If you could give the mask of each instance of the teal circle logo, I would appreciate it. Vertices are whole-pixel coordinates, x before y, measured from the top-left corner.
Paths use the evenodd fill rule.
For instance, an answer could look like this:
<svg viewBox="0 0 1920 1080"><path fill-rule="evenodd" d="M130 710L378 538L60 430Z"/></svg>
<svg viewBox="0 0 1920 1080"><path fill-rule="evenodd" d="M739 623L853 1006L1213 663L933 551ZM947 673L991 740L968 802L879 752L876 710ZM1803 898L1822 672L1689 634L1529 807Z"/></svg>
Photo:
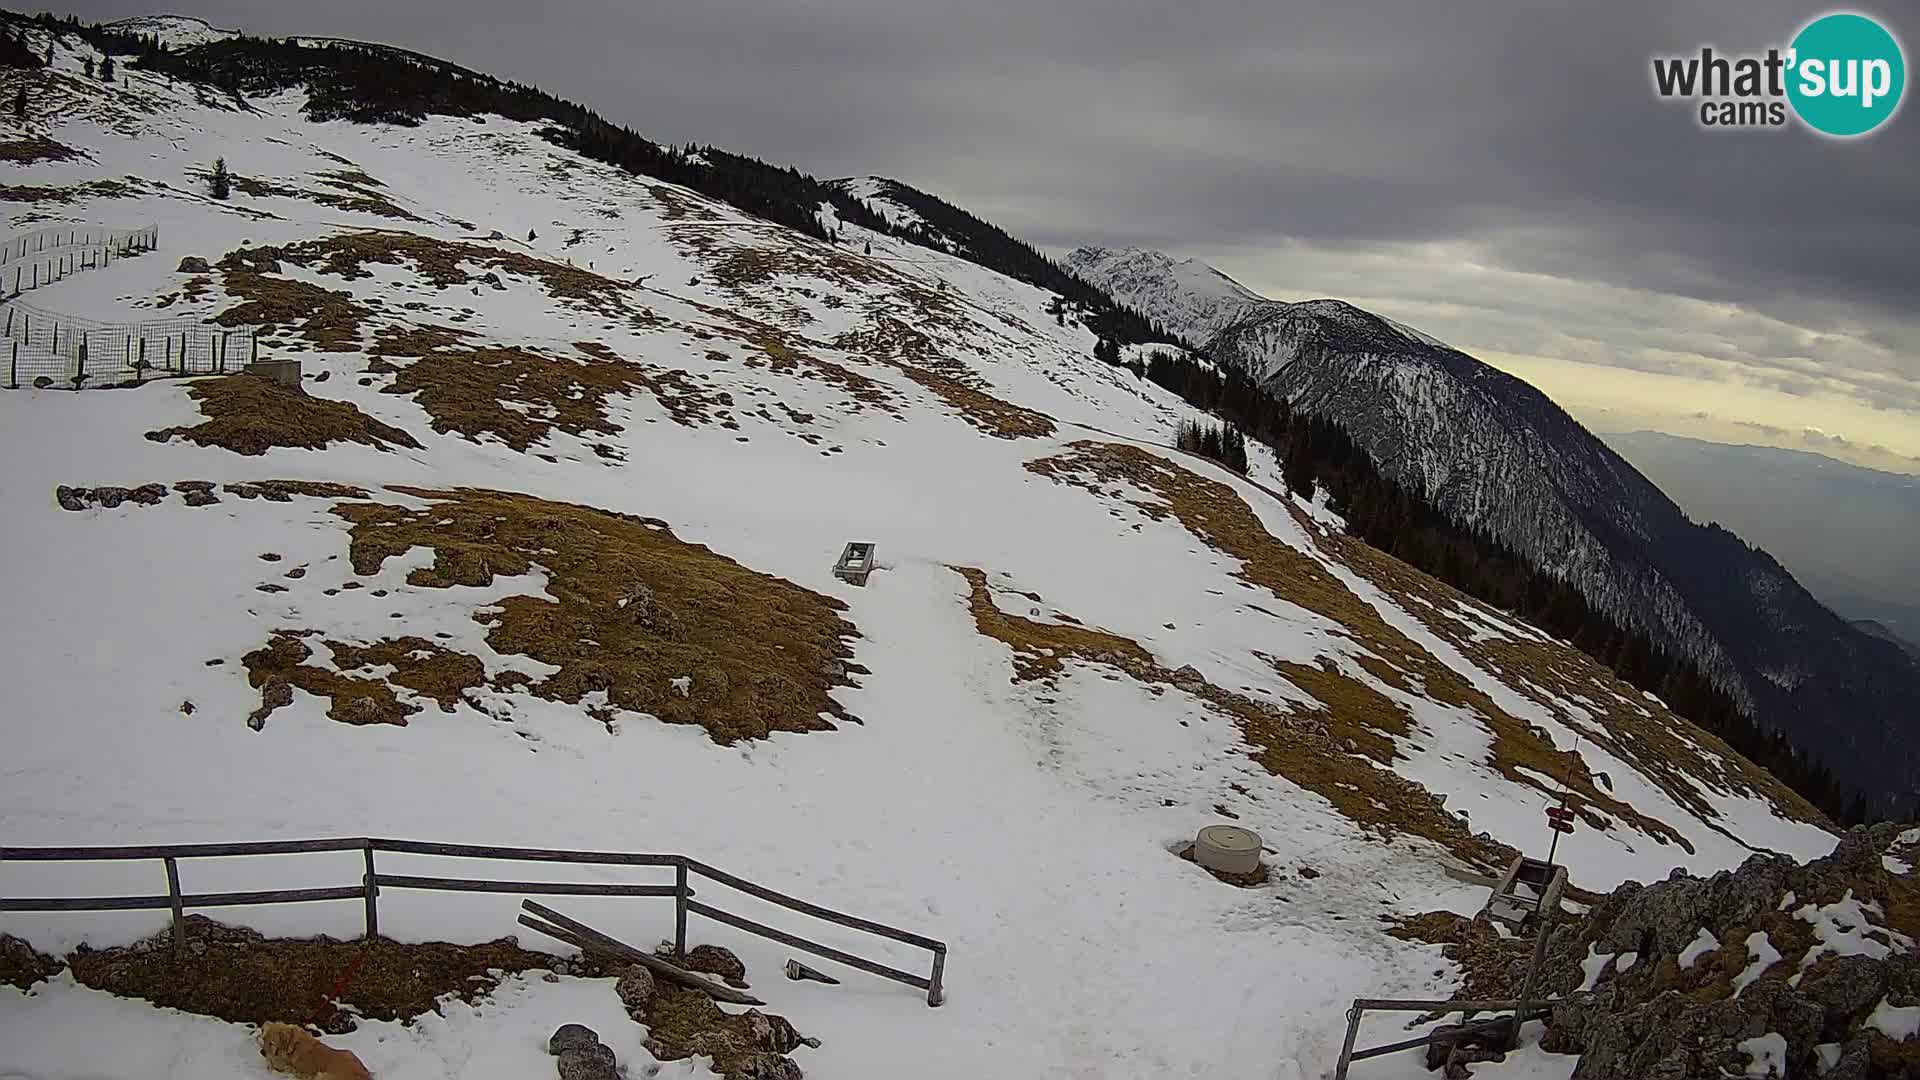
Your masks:
<svg viewBox="0 0 1920 1080"><path fill-rule="evenodd" d="M1848 137L1866 134L1881 125L1896 112L1904 89L1904 59L1899 43L1889 31L1873 19L1855 13L1834 13L1817 18L1801 29L1791 43L1787 92L1795 113L1810 127L1827 136Z"/></svg>

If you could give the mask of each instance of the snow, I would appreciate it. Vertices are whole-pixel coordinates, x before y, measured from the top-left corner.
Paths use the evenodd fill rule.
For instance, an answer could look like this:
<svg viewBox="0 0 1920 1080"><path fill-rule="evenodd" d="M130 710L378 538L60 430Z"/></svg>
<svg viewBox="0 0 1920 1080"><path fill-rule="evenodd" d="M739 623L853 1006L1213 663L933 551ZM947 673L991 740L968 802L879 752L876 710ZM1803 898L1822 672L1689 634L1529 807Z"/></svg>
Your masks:
<svg viewBox="0 0 1920 1080"><path fill-rule="evenodd" d="M1737 997L1775 964L1783 958L1764 931L1756 931L1746 938L1746 949L1751 962L1733 981L1733 996Z"/></svg>
<svg viewBox="0 0 1920 1080"><path fill-rule="evenodd" d="M1920 1036L1920 1006L1895 1007L1883 998L1866 1022L1866 1026L1872 1027L1894 1040L1903 1041Z"/></svg>
<svg viewBox="0 0 1920 1080"><path fill-rule="evenodd" d="M1599 952L1594 944L1590 943L1588 956L1582 961L1583 980L1578 992L1589 992L1596 987L1600 978L1616 954Z"/></svg>
<svg viewBox="0 0 1920 1080"><path fill-rule="evenodd" d="M549 296L537 281L503 272L504 291L436 288L408 266L375 265L354 281L288 266L282 274L469 330L479 339L566 352L582 339L732 394L738 429L683 425L646 392L609 402L615 437L552 434L528 452L436 432L418 400L362 385L364 354L301 352L310 389L417 435L423 450L276 449L256 458L142 435L200 419L181 382L116 392L0 392L0 534L20 557L0 562L0 679L10 703L0 718L0 816L8 845L187 842L368 834L455 842L685 853L788 893L947 941L948 1004L935 1011L906 989L850 972L840 988L777 978L790 949L702 921L693 934L739 951L762 997L824 1045L798 1059L820 1076L1322 1076L1336 1055L1354 996L1445 996L1458 977L1435 949L1384 936L1373 916L1476 910L1486 894L1451 879L1431 842L1375 834L1255 762L1238 728L1193 696L1077 662L1051 683L1015 683L1007 647L977 632L957 565L983 568L1003 609L1043 622L1075 621L1135 640L1168 669L1191 665L1220 687L1278 703L1309 704L1265 658L1329 663L1360 679L1367 650L1339 622L1242 582L1239 564L1171 520L1034 475L1026 465L1088 439L1135 444L1232 489L1277 540L1315 559L1410 640L1567 746L1593 705L1543 705L1462 655L1329 553L1338 515L1277 492L1277 461L1257 451L1253 482L1164 448L1195 411L1154 385L1091 360L1092 333L1046 314L1051 295L948 255L846 225L841 244L877 277L859 290L799 273L759 294L719 285L689 235L746 246L798 241L724 206L581 159L538 138L539 124L435 117L410 130L306 121L300 92L253 100L251 113L203 109L189 91L131 71L120 95L146 95L150 114L103 93L78 102L49 133L93 158L18 167L19 184L67 184L101 175L149 179L140 196L48 208L80 225L159 223L161 250L54 283L33 298L50 309L120 320L215 313L231 298L152 306L181 286L177 260L363 228L398 228L565 260L645 282L645 328ZM54 486L271 478L355 483L394 505L429 506L386 485L497 488L666 520L678 537L847 603L863 677L835 697L865 724L720 747L699 730L624 712L610 731L567 704L490 688L448 713L429 705L402 727L348 728L304 692L254 732L243 721L259 700L239 660L278 628L316 629L314 664L334 663L322 639L368 641L402 628L503 670L544 678L552 667L495 650L474 615L553 587L545 568L470 589L409 585L428 551L395 557L349 592L346 526L322 499L60 511ZM259 1075L244 1029L113 999L59 980L30 996L0 989L0 1076ZM590 1022L628 1063L647 1059L604 982L510 980L493 1002L400 1026L368 1024L344 1040L381 1076L525 1077L551 1068L539 1045L559 1021ZM1580 752L1629 801L1689 836L1695 856L1620 828L1584 828L1560 848L1582 886L1734 867L1753 845L1800 852L1833 838L1784 824L1764 803L1715 798L1719 819L1704 823L1589 739ZM832 341L914 289L938 289L959 313L942 342L982 391L1053 416L1060 430L1043 439L994 439L895 368ZM1486 767L1491 733L1472 711L1395 689L1416 726L1395 769L1472 813L1473 827L1530 850L1544 843L1543 795ZM190 174L220 153L240 172L305 187L347 158L422 222L402 222L289 198L202 199ZM829 381L742 364L748 350L724 333L731 312L804 323L810 349L885 388L895 411L866 407ZM381 930L401 939L486 940L514 930L515 897L391 892L381 898ZM1272 866L1318 868L1251 891L1226 886L1172 855L1220 805L1266 839ZM318 886L359 880L357 854L183 863L187 890ZM0 865L0 895L156 892L151 863ZM47 950L124 942L165 924L159 913L5 914L0 927ZM916 971L926 955L727 894L723 907ZM358 907L335 903L219 912L272 934L358 933ZM571 899L562 908L641 944L671 935L672 905ZM862 589L831 577L832 558L851 535L878 542L887 570ZM1480 1076L1565 1078L1573 1060L1526 1047ZM502 877L502 868L395 855L392 872ZM1534 631L1473 606L1453 613L1501 636ZM553 867L554 880L656 880L605 868ZM804 426L751 411L764 401L814 418ZM1418 1066L1394 1060L1368 1076L1412 1076Z"/></svg>
<svg viewBox="0 0 1920 1080"><path fill-rule="evenodd" d="M1739 1049L1750 1058L1744 1074L1748 1077L1784 1079L1788 1076L1786 1062L1787 1043L1784 1036L1777 1032L1769 1033L1744 1040L1738 1044Z"/></svg>
<svg viewBox="0 0 1920 1080"><path fill-rule="evenodd" d="M1849 888L1840 900L1828 905L1806 904L1794 911L1794 917L1810 924L1817 944L1808 950L1800 965L1801 972L1807 970L1824 955L1865 956L1876 959L1885 959L1896 951L1911 948L1914 941L1899 932L1879 926L1875 917L1880 914L1877 904L1859 902Z"/></svg>
<svg viewBox="0 0 1920 1080"><path fill-rule="evenodd" d="M1719 940L1703 926L1693 941L1679 954L1678 964L1681 969L1689 969L1704 955L1718 950L1721 946Z"/></svg>

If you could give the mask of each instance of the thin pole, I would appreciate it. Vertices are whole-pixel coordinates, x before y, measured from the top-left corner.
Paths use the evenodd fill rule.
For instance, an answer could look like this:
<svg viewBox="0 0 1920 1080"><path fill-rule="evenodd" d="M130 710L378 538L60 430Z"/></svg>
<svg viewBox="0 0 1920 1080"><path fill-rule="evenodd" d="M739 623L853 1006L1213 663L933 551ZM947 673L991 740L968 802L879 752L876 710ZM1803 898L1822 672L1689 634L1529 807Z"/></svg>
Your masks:
<svg viewBox="0 0 1920 1080"><path fill-rule="evenodd" d="M943 979L946 956L945 949L934 951L933 961L927 1000L929 1007L937 1007L944 1003Z"/></svg>
<svg viewBox="0 0 1920 1080"><path fill-rule="evenodd" d="M176 859L169 856L164 858L172 913L174 946L176 961L184 958L186 941L185 934L183 902Z"/></svg>
<svg viewBox="0 0 1920 1080"><path fill-rule="evenodd" d="M684 962L687 950L686 941L688 890L688 871L686 863L683 859L676 863L676 923L675 938L676 958Z"/></svg>
<svg viewBox="0 0 1920 1080"><path fill-rule="evenodd" d="M1342 1052L1333 1075L1333 1080L1346 1080L1355 1044L1362 1011L1357 1003L1348 1010L1348 1024Z"/></svg>
<svg viewBox="0 0 1920 1080"><path fill-rule="evenodd" d="M369 841L363 848L365 867L364 883L365 895L365 938L370 941L378 937L377 899L378 891L374 860L374 849Z"/></svg>

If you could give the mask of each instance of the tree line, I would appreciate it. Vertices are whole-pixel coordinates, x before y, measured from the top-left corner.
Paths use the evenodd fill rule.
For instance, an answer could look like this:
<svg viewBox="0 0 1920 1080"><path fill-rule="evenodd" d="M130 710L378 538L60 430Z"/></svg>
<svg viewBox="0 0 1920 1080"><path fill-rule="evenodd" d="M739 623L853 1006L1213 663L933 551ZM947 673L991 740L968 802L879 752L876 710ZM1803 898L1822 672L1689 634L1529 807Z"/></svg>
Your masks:
<svg viewBox="0 0 1920 1080"><path fill-rule="evenodd" d="M1672 711L1724 740L1843 826L1861 823L1869 814L1863 796L1850 798L1831 772L1794 747L1782 734L1765 731L1688 659L1665 651L1592 608L1575 586L1539 568L1489 534L1455 521L1416 493L1385 476L1336 420L1296 412L1241 372L1198 361L1186 354L1160 351L1147 361L1145 377L1200 409L1216 415L1242 435L1272 448L1280 457L1284 482L1293 493L1311 499L1320 491L1356 537L1498 609L1512 612L1606 665L1624 682L1660 697Z"/></svg>

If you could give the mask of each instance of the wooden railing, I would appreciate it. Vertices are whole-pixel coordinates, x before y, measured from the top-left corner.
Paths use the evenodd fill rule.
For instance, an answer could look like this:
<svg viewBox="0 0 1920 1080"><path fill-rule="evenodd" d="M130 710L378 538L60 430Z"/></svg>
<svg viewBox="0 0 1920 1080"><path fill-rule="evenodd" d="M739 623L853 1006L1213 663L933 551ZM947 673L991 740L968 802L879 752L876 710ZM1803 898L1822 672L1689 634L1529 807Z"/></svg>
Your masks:
<svg viewBox="0 0 1920 1080"><path fill-rule="evenodd" d="M669 898L675 901L675 949L685 958L688 915L700 916L926 992L929 1006L942 1004L946 945L938 940L800 900L682 855L503 847L371 838L335 838L222 844L71 847L0 847L0 863L156 860L163 863L167 884L166 894L80 897L0 897L0 912L171 910L176 943L184 942L184 914L190 909L362 899L365 906L365 936L378 936L378 897L383 888L446 891ZM185 894L180 887L179 860L346 851L362 851L365 869L360 884L351 886ZM924 949L932 953L930 974L923 977L791 934L694 898L690 880L694 875L786 909L847 928ZM673 868L673 884L648 884L477 879L380 873L376 867L375 852L490 860Z"/></svg>

